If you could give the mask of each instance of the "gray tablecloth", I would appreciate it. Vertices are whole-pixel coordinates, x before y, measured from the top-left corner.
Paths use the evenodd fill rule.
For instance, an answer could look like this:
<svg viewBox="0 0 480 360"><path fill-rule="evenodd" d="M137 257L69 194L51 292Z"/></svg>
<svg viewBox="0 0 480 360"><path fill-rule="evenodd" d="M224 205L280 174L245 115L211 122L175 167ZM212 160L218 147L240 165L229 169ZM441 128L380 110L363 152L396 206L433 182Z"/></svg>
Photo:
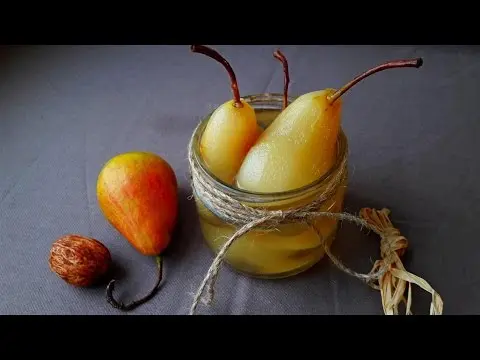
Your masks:
<svg viewBox="0 0 480 360"><path fill-rule="evenodd" d="M110 248L117 270L117 298L127 301L148 291L155 280L155 261L138 254L107 222L97 207L95 188L98 172L108 159L118 153L133 150L153 151L164 157L175 169L180 185L180 217L177 232L166 260L166 281L157 296L131 314L187 314L195 292L212 261L212 255L202 240L187 178L186 146L198 118L231 97L227 74L219 64L201 55L189 53L189 46L53 46L2 48L0 55L0 314L123 314L109 306L104 299L104 285L82 290L68 285L49 270L47 260L52 241L66 233L79 233L99 239ZM480 88L480 62L478 47L360 46L280 46L291 64L291 94L296 95L327 87L338 87L359 73L385 60L423 56L424 68L394 70L375 75L357 86L344 97L343 125L349 138L351 176L345 210L355 212L362 206L389 207L395 224L410 241L409 250L403 261L407 269L427 280L443 297L446 314L480 313L480 240L479 201L480 103L477 92ZM341 272L326 259L311 270L289 279L269 281L243 277L225 267L220 272L215 302L210 307L200 306L201 314L382 314L379 292ZM236 70L241 94L283 91L282 67L271 55L276 46L217 46ZM361 233L358 228L345 224L332 250L347 264L358 271L368 272L379 255L379 239ZM415 313L426 314L429 310L430 296L415 286L413 304Z"/></svg>

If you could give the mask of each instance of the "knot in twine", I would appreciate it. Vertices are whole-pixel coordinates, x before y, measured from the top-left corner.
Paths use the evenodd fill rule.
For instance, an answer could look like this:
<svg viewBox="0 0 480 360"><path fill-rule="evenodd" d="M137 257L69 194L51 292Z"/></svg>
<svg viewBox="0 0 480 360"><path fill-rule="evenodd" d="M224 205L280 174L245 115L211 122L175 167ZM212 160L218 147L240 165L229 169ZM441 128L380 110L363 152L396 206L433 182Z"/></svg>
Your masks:
<svg viewBox="0 0 480 360"><path fill-rule="evenodd" d="M348 213L340 213L324 211L319 211L322 204L333 196L347 175L347 163L346 156L340 164L338 172L327 179L325 188L314 201L304 206L282 210L272 210L250 207L217 189L213 181L197 163L194 158L192 147L194 136L190 140L188 157L191 177L191 184L194 194L213 214L229 224L235 225L237 229L219 250L194 296L189 314L194 315L200 302L210 304L214 296L214 286L221 264L224 259L229 248L239 238L255 228L274 228L280 224L297 223L301 222L310 226L322 240L322 236L311 221L318 217L326 217L354 223L362 228L366 228L376 233L380 238L380 250L381 260L377 260L368 274L359 273L350 269L332 254L326 240L322 241L325 252L335 266L346 273L363 281L373 288L380 291L384 313L388 315L398 315L398 307L401 302L406 303L406 315L412 315L411 308L412 292L411 283L415 284L431 294L432 298L430 309L430 315L441 315L443 311L443 302L439 294L423 279L405 270L400 258L405 252L408 246L408 241L392 223L389 218L390 211L386 209L379 210L368 208L362 208L358 217ZM404 295L408 282L407 300Z"/></svg>

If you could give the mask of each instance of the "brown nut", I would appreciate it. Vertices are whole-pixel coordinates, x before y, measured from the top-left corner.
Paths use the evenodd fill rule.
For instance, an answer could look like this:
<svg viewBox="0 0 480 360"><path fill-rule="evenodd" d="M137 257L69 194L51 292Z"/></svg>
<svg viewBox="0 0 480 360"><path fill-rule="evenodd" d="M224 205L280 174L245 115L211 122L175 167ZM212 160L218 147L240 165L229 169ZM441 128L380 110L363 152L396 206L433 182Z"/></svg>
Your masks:
<svg viewBox="0 0 480 360"><path fill-rule="evenodd" d="M50 251L49 262L50 269L66 282L75 286L84 287L92 285L104 275L109 270L111 263L111 255L107 247L97 240L79 235L75 234L68 234L61 237L54 242Z"/></svg>

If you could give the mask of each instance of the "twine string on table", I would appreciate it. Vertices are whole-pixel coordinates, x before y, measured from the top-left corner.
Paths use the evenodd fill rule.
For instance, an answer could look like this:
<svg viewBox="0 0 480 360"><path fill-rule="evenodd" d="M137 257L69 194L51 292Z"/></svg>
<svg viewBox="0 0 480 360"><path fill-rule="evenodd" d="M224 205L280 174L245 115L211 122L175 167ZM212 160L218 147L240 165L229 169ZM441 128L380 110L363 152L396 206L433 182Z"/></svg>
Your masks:
<svg viewBox="0 0 480 360"><path fill-rule="evenodd" d="M431 294L432 298L430 309L430 315L441 315L443 311L443 302L439 294L423 279L405 270L400 258L408 247L408 241L392 223L389 218L389 209L378 210L367 208L361 209L359 216L346 213L338 213L318 210L337 190L347 176L347 157L345 156L339 167L339 171L329 178L325 188L317 198L307 205L285 210L270 210L250 207L219 190L214 186L196 162L193 153L193 135L190 143L188 156L191 178L191 183L194 194L210 211L227 223L237 226L238 230L229 238L219 250L195 294L189 313L193 315L201 301L208 304L212 301L214 294L214 286L222 263L230 246L239 238L253 229L260 227L275 227L281 224L294 223L304 223L308 225L321 237L321 235L312 223L313 219L320 217L332 218L341 221L349 221L363 228L367 228L380 236L380 250L381 260L377 260L368 274L359 273L350 269L332 254L327 243L323 241L325 252L335 266L346 273L365 282L370 286L380 291L384 313L388 315L398 315L398 308L401 302L406 303L406 314L411 315L411 284L415 284ZM403 296L408 282L407 299ZM206 297L201 296L206 292Z"/></svg>

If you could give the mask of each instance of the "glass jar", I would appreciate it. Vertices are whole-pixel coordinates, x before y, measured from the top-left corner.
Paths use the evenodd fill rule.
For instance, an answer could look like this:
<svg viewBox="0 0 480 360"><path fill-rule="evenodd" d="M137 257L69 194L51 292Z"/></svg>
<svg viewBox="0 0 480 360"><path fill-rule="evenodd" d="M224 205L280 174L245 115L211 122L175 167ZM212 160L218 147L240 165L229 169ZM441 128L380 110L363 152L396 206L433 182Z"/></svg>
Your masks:
<svg viewBox="0 0 480 360"><path fill-rule="evenodd" d="M320 261L324 256L323 240L331 244L335 238L339 221L332 218L318 217L312 222L321 236L307 224L303 222L277 225L275 229L258 227L252 230L235 241L227 252L224 261L237 271L250 276L264 278L281 278L295 275L308 269ZM210 112L201 122L195 131L192 143L193 160L216 189L249 206L273 210L286 209L309 203L324 191L329 179L340 171L340 164L347 155L347 140L343 131L340 131L338 142L338 154L336 163L328 173L313 183L299 189L278 193L254 193L238 189L223 182L210 173L202 160L199 150L200 138L211 114ZM210 249L217 253L222 246L237 230L235 226L225 222L210 210L194 192L194 197L198 213L202 234ZM258 124L263 128L267 128L283 109L283 94L259 94L242 97L255 109ZM338 187L333 196L327 199L319 211L342 212L347 183L347 175L344 180ZM295 98L289 98L290 104Z"/></svg>

